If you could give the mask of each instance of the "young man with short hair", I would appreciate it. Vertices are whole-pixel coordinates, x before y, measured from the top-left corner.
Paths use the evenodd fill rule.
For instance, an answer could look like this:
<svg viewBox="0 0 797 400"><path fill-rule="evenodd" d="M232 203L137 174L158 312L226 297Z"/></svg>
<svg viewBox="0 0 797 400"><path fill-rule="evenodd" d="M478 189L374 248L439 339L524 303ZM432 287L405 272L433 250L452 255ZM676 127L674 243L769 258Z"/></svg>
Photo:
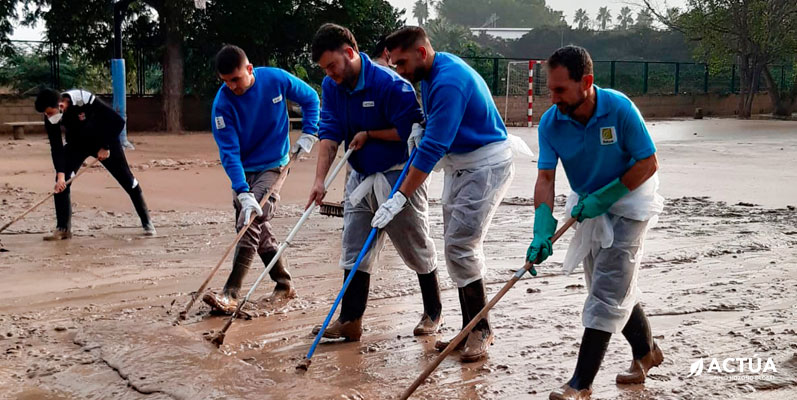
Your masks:
<svg viewBox="0 0 797 400"><path fill-rule="evenodd" d="M325 24L317 31L312 44L312 58L326 73L323 83L319 154L316 176L308 204L320 203L325 194L323 183L342 141L355 151L348 160L353 170L347 182L344 197L344 224L340 265L344 270L344 279L348 276L371 230L370 222L379 205L385 202L409 157L406 142L414 124L420 123L423 117L412 86L390 69L377 65L364 53L359 52L355 38L347 28L333 24ZM386 233L405 264L417 273L424 307L424 314L414 330L414 335L429 335L437 332L442 323L440 293L438 284L435 246L429 235L427 191L424 184L417 192L405 199L406 205L392 223L379 232L374 245L362 261L343 297L339 317L325 332L324 337L358 341L362 333L362 317L366 308L372 268L384 246Z"/></svg>
<svg viewBox="0 0 797 400"><path fill-rule="evenodd" d="M237 230L243 229L253 213L258 216L238 243L233 260L233 269L221 293L208 293L202 299L216 311L229 314L235 310L241 286L256 253L267 266L276 254L278 245L269 221L273 218L279 198L280 187L276 187L262 209L260 203L270 188L276 184L282 170L288 162L291 154L301 151L309 153L317 140L319 109L318 95L309 85L282 69L267 67L254 68L241 48L227 44L216 54L216 71L224 84L219 90L212 106L212 130L219 149L221 162L232 184ZM270 277L277 283L270 299L277 300L292 298L296 295L284 255L270 270ZM297 102L302 108L302 133L294 145L290 144L287 100Z"/></svg>
<svg viewBox="0 0 797 400"><path fill-rule="evenodd" d="M405 199L411 197L419 187L423 187L429 174L436 165L445 169L444 188L442 197L444 229L445 255L448 271L458 288L463 328L487 304L483 274L485 266L483 242L493 216L502 200L514 174L513 154L506 129L484 79L460 58L450 53L435 52L424 30L419 27L405 27L387 36L386 45L398 73L411 82L421 82L423 108L426 116L425 131L419 131L410 137L411 146L417 146L418 153L411 166L406 179L395 196L380 207L373 220L373 226L384 227L404 208ZM493 334L486 316L476 326L465 341L461 342L461 360L465 362L475 361L486 357L488 348L493 341ZM444 349L449 343L443 341L436 344L437 349Z"/></svg>
<svg viewBox="0 0 797 400"><path fill-rule="evenodd" d="M567 383L550 394L550 399L586 399L590 397L592 383L599 369L612 334L622 332L632 348L633 360L629 370L616 376L618 384L643 384L650 368L660 365L664 357L653 339L649 323L638 299L637 281L648 223L663 210L663 198L657 193L658 185L656 149L638 109L625 95L614 90L598 88L594 83L592 59L586 50L577 46L567 46L557 50L547 61L548 75L547 83L554 105L542 116L539 126L539 147L538 176L535 187L535 214L533 238L526 255L528 262L543 262L552 252L551 238L556 230L557 221L553 218L555 170L560 159L572 189L565 211L579 221L565 260L565 270L570 273L579 263L583 264L588 293L582 316L584 330L574 374Z"/></svg>
<svg viewBox="0 0 797 400"><path fill-rule="evenodd" d="M47 241L68 239L72 237L71 228L71 220L72 212L70 194L70 185L66 185L66 180L75 175L87 157L92 156L97 158L128 194L140 219L145 235L154 236L156 232L150 218L140 185L131 172L118 137L125 125L125 120L111 108L88 91L75 89L60 93L50 89L42 89L35 100L35 110L44 114L45 127L50 143L52 158L56 173L55 193L54 197L57 224L53 233L44 237ZM66 137L62 139L62 126Z"/></svg>

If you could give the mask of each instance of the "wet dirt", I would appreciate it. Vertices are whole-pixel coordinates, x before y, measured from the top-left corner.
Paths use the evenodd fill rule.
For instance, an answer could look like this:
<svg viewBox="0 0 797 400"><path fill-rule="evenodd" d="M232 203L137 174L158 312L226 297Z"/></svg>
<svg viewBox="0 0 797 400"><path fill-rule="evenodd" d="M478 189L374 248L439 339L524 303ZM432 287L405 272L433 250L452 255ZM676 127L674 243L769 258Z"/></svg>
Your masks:
<svg viewBox="0 0 797 400"><path fill-rule="evenodd" d="M73 187L75 237L69 241L43 242L40 236L54 226L52 204L45 204L1 235L0 280L0 399L187 399L206 398L255 399L395 399L436 356L434 339L453 337L461 323L456 292L444 268L440 269L445 327L438 337L413 337L412 330L423 310L416 278L388 244L373 279L361 343L322 342L307 372L295 372L313 340L309 330L324 319L343 279L337 265L343 220L313 214L286 253L299 297L275 305L257 300L269 295L274 285L267 277L253 297L251 320L236 320L218 350L202 336L222 327L227 317L213 316L200 300L179 327L171 324L234 236L230 189L209 133L185 136L131 135L138 148L127 156L145 192L159 235L144 238L125 194L101 167L85 173ZM710 120L699 121L659 121L648 124L660 151L662 190L668 202L657 226L649 232L639 284L643 302L666 361L650 373L646 385L616 386L613 375L627 368L632 354L622 335L614 335L593 389L595 399L793 398L797 396L797 216L794 165L797 154L797 122ZM490 314L496 337L487 360L461 365L455 353L440 365L413 399L506 399L547 398L548 392L567 381L574 367L582 330L580 315L586 290L580 269L569 276L562 275L561 264L570 235L566 234L535 278L523 277ZM533 160L517 160L517 175L486 239L488 296L496 293L521 263L534 224L531 195L536 169ZM53 184L46 139L31 135L28 146L0 144L0 222L5 222L41 198ZM690 366L697 358L771 357L778 371L765 380L732 380L715 373L689 377ZM315 152L294 167L282 193L282 203L273 222L278 238L284 238L300 216L315 167ZM432 175L430 225L439 250L442 245L441 176ZM536 130L512 129L536 150ZM229 259L210 285L219 289L229 272ZM264 267L256 261L244 285L247 289ZM557 174L557 193L567 193L562 169ZM342 198L340 178L326 200Z"/></svg>

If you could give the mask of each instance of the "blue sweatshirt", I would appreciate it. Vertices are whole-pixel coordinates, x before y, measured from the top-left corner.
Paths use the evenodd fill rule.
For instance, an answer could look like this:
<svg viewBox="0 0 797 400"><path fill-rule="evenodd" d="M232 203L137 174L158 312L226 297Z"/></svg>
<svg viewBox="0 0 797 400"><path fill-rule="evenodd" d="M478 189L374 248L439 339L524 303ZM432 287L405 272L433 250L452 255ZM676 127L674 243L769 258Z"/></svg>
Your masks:
<svg viewBox="0 0 797 400"><path fill-rule="evenodd" d="M487 144L507 140L507 131L485 81L477 72L457 56L443 52L436 52L432 68L428 77L421 82L423 110L426 116L425 133L418 147L418 153L413 162L414 167L428 174L443 156L449 153L467 153L478 149Z"/></svg>
<svg viewBox="0 0 797 400"><path fill-rule="evenodd" d="M369 138L361 149L353 153L348 160L353 169L359 173L366 175L384 171L397 164L405 162L408 158L407 141L413 123L422 122L423 116L412 85L392 70L373 63L366 54L360 53L362 65L357 84L353 90L338 85L329 77L325 78L322 85L322 105L319 138L332 140L338 143L345 141L346 148L355 135L360 131L396 128L401 141L386 141Z"/></svg>
<svg viewBox="0 0 797 400"><path fill-rule="evenodd" d="M245 172L258 172L282 166L288 163L291 144L289 136L289 118L287 108L287 99L300 104L302 111L302 132L315 135L318 133L319 103L318 95L309 85L282 69L267 67L254 68L255 83L242 96L235 95L225 84L219 89L212 107L212 130L219 149L221 162L231 181L233 190L238 193L246 192L250 189L245 177Z"/></svg>

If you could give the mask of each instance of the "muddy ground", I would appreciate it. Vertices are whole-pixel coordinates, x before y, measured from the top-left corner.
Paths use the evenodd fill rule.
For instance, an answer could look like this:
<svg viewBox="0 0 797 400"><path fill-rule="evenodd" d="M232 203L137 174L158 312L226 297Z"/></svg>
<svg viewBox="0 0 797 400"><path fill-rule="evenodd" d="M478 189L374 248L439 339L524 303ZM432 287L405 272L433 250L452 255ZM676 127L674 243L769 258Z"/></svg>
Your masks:
<svg viewBox="0 0 797 400"><path fill-rule="evenodd" d="M435 356L432 337L416 338L410 334L422 308L416 279L388 245L373 280L363 339L360 343L326 343L319 347L309 371L300 375L293 370L311 345L310 327L322 322L342 282L338 264L342 219L313 215L287 253L300 297L285 304L257 304L258 318L236 321L220 350L203 340L203 333L220 328L225 319L207 315L208 308L199 303L181 327L170 324L234 237L230 190L210 134L195 133L185 136L131 134L138 148L127 156L145 192L159 235L144 239L126 195L102 168L91 169L73 187L75 238L57 243L42 242L41 236L55 225L50 201L0 236L0 342L0 397L20 399L196 399L200 398L259 399L383 399L397 397ZM665 212L648 237L639 285L657 340L666 357L662 366L653 370L645 386L618 387L613 376L628 366L632 352L620 334L613 337L605 362L595 382L593 399L797 398L797 163L797 122L714 120L700 121L656 121L648 124L660 151L662 193L667 199ZM416 393L416 399L495 399L542 398L569 378L575 363L581 332L580 312L586 294L580 270L567 277L560 270L569 235L565 235L536 278L525 277L490 314L497 338L486 361L462 365L452 355ZM518 159L516 177L485 242L488 290L495 294L520 264L533 229L531 197L536 169L532 159ZM46 138L33 136L26 141L0 139L0 221L6 222L51 190L53 176ZM273 222L279 239L285 237L301 213L315 168L315 152L295 166L282 192L282 203ZM735 379L733 374L706 373L689 378L690 366L696 359L770 357L778 370L763 379ZM460 324L456 291L442 267L445 337L454 335ZM442 250L441 177L435 174L430 191L432 233ZM536 151L536 130L513 128L513 133L521 136ZM210 286L221 287L230 268L228 260ZM567 185L561 169L557 177L557 193L566 194ZM339 178L328 199L341 199L342 182ZM255 298L270 294L272 284L266 279ZM263 267L258 261L247 279L247 288Z"/></svg>

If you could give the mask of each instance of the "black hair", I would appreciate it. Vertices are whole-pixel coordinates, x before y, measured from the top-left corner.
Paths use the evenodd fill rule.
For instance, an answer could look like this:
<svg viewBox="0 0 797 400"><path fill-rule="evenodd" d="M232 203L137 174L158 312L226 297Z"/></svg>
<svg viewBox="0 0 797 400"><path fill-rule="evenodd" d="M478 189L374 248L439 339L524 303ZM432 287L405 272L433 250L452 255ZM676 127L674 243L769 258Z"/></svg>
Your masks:
<svg viewBox="0 0 797 400"><path fill-rule="evenodd" d="M583 76L593 74L593 62L591 57L587 50L582 47L573 45L568 45L557 50L548 58L547 62L548 68L553 68L563 66L568 70L570 78L576 82L580 82Z"/></svg>
<svg viewBox="0 0 797 400"><path fill-rule="evenodd" d="M386 48L386 35L383 35L379 37L378 41L370 55L374 59L382 57Z"/></svg>
<svg viewBox="0 0 797 400"><path fill-rule="evenodd" d="M401 50L406 50L411 47L415 46L418 42L427 38L427 35L425 31L422 27L414 26L406 26L388 35L385 41L385 45L389 52L397 48Z"/></svg>
<svg viewBox="0 0 797 400"><path fill-rule="evenodd" d="M35 107L36 111L40 113L44 112L48 108L53 107L57 108L61 97L60 93L52 89L48 88L42 88L39 92L36 98L35 103Z"/></svg>
<svg viewBox="0 0 797 400"><path fill-rule="evenodd" d="M339 25L331 23L325 23L316 32L312 41L311 48L312 62L318 62L325 51L335 51L347 44L352 47L355 51L359 51L355 37L349 29Z"/></svg>
<svg viewBox="0 0 797 400"><path fill-rule="evenodd" d="M215 64L217 73L223 75L232 73L243 65L247 58L245 52L238 46L228 44L221 48L215 57Z"/></svg>

